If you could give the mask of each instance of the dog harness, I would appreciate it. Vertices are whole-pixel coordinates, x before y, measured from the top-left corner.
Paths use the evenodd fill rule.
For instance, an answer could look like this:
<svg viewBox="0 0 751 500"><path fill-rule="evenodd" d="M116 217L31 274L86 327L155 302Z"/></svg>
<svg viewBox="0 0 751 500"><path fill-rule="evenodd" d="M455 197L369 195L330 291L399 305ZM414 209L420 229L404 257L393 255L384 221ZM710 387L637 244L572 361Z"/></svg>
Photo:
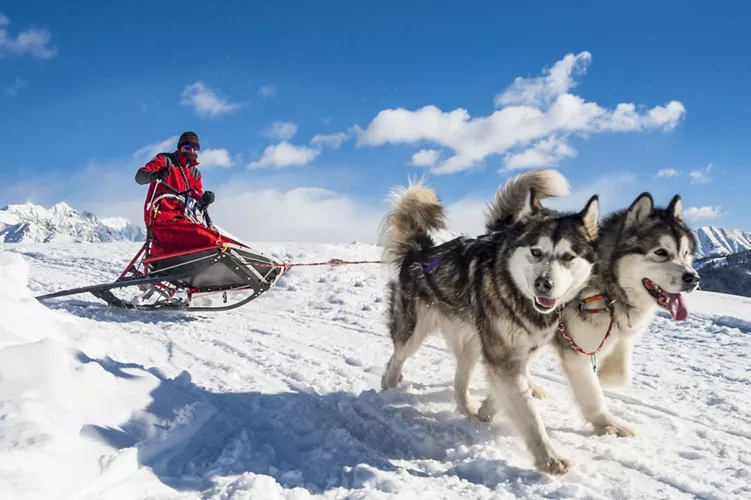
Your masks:
<svg viewBox="0 0 751 500"><path fill-rule="evenodd" d="M428 274L436 268L446 254L455 249L466 244L467 243L477 239L468 237L460 236L434 247L427 257L428 262L423 267L424 273Z"/></svg>
<svg viewBox="0 0 751 500"><path fill-rule="evenodd" d="M609 300L607 296L603 294L593 295L580 301L579 308L580 313L595 314L605 312L609 312L610 317L609 326L603 339L597 349L591 352L587 352L577 345L571 336L566 333L563 317L563 307L559 308L558 313L558 329L563 337L574 349L583 354L591 356L593 371L596 372L597 366L596 354L599 352L610 335L615 321L615 313L613 305L615 301ZM589 309L585 307L587 304L597 300L603 300L605 304L605 308L595 308Z"/></svg>

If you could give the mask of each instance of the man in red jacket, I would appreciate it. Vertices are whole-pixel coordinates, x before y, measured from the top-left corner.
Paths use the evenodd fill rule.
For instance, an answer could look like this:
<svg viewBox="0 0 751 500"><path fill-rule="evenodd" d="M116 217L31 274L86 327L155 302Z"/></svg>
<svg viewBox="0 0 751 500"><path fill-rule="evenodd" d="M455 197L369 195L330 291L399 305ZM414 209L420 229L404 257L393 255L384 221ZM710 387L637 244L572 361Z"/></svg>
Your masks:
<svg viewBox="0 0 751 500"><path fill-rule="evenodd" d="M200 144L198 136L193 132L183 132L178 141L177 150L171 153L159 153L143 167L138 170L135 177L136 182L142 185L149 184L144 209L144 218L147 228L151 231L152 241L150 256L155 256L198 248L214 246L223 241L227 241L217 231L204 225L193 222L184 215L184 203L168 196L154 206L150 206L151 202L163 194L171 192L162 183L170 186L179 192L192 191L188 194L205 208L214 201L214 192L203 190L201 174L197 167L197 160Z"/></svg>

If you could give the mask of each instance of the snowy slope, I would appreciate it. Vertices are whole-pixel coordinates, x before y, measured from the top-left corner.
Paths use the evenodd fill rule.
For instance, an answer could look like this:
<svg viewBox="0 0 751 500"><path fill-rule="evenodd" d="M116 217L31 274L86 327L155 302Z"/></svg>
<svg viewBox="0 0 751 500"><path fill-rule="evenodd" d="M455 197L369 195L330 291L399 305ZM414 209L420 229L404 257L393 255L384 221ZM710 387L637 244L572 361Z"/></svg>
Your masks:
<svg viewBox="0 0 751 500"><path fill-rule="evenodd" d="M0 210L0 241L7 243L30 242L98 242L123 241L144 241L145 234L142 228L121 217L106 217L101 219L90 212L79 213L64 202L60 202L49 209L34 204L8 205Z"/></svg>
<svg viewBox="0 0 751 500"><path fill-rule="evenodd" d="M751 250L751 232L747 231L733 230L728 230L712 226L705 226L694 231L699 244L699 248L697 253L699 257L715 255L726 255L747 250Z"/></svg>
<svg viewBox="0 0 751 500"><path fill-rule="evenodd" d="M560 453L576 462L573 471L562 478L549 478L532 471L529 455L505 418L486 424L457 415L452 398L453 360L440 338L432 338L404 368L405 381L396 389L380 392L380 377L391 350L384 321L384 268L378 265L293 268L277 287L242 309L217 314L151 313L113 310L87 295L49 301L46 308L35 302L28 292L23 261L29 264L28 288L38 293L114 279L136 251L136 243L90 244L84 257L75 245L53 244L0 245L0 369L0 498L135 499L139 498L292 499L316 498L341 499L639 498L704 499L751 498L751 376L748 369L751 352L751 299L697 291L688 298L692 315L682 324L660 315L636 350L633 386L606 393L610 409L639 433L632 439L594 436L579 414L553 354L542 355L531 370L550 396L536 403ZM290 262L378 259L377 248L367 245L258 244L258 248ZM472 387L475 400L481 399L485 382L479 369Z"/></svg>

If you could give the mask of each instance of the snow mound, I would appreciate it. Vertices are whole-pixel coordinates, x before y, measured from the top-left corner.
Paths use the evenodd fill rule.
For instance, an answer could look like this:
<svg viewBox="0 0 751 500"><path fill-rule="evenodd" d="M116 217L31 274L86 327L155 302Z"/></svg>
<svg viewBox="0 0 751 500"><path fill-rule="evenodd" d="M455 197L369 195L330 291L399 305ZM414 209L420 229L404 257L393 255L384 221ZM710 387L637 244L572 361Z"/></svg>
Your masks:
<svg viewBox="0 0 751 500"><path fill-rule="evenodd" d="M129 462L131 471L138 468L137 454L127 452L121 458L118 448L100 437L104 433L128 434L118 427L151 402L150 392L164 381L147 371L119 367L106 356L100 361L92 359L74 346L80 333L78 327L59 313L51 311L35 300L27 286L29 267L21 255L5 252L0 254L0 340L0 499L70 498L85 490L98 487L114 462ZM142 438L158 435L157 426L164 425L169 418L157 419L146 413L141 428ZM131 432L130 444L136 443L135 432Z"/></svg>
<svg viewBox="0 0 751 500"><path fill-rule="evenodd" d="M209 441L214 432L225 433L238 425L221 416L217 417L218 410L193 383L187 371L171 379L157 369L115 360L107 354L108 346L86 338L77 322L40 304L28 289L29 265L19 253L1 252L0 257L0 357L0 498L19 500L58 498L151 498L154 494L174 497L175 490L159 480L143 465L167 463L176 455L195 452L189 443ZM273 477L246 473L234 480L214 487L217 498L310 498L308 491L297 487L286 491ZM88 356L80 347L99 355L99 359ZM203 429L201 439L193 439Z"/></svg>

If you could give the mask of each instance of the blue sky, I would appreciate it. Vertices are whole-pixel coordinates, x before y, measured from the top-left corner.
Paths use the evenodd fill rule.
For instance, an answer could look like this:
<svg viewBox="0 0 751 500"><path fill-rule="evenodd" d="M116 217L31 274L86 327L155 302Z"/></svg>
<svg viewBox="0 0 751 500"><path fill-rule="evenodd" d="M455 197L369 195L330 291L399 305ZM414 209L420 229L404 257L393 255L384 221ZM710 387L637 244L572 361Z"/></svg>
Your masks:
<svg viewBox="0 0 751 500"><path fill-rule="evenodd" d="M498 2L290 2L133 2L108 5L73 0L69 2L9 2L0 9L0 205L29 201L49 206L60 200L102 215L119 213L139 223L145 188L134 183L134 172L158 149L171 150L180 132L193 129L201 136L204 182L217 196L213 219L248 239L372 240L389 189L423 173L449 206L454 230L480 231L483 207L506 177L538 165L559 168L571 182L574 194L557 205L577 209L593 191L600 193L604 211L627 206L641 191L649 191L664 205L674 193L681 193L693 226L708 224L751 230L747 194L751 179L748 163L751 66L747 61L751 33L745 24L751 5L713 6L691 2L632 2L627 6L593 2L505 4Z"/></svg>

